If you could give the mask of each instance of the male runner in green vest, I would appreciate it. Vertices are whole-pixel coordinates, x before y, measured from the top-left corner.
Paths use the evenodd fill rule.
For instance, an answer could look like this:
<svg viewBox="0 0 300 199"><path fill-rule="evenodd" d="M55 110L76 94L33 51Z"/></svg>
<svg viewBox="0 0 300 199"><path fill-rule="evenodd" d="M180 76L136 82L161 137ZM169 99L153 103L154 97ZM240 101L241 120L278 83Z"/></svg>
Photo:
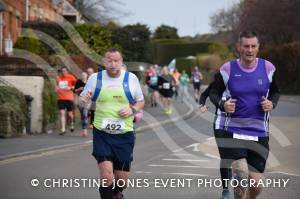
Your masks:
<svg viewBox="0 0 300 199"><path fill-rule="evenodd" d="M80 103L85 103L91 100L96 102L96 107L94 120L93 139L93 155L98 163L100 174L103 183L99 190L101 199L112 199L123 198L122 190L126 187L119 187L116 182L121 180L127 182L130 169L130 165L133 159L133 151L135 140L135 136L133 122L133 114L144 107L144 97L137 77L132 73L122 70L123 62L121 53L115 49L109 49L105 54L103 62L106 70L93 74L89 79L80 97Z"/></svg>

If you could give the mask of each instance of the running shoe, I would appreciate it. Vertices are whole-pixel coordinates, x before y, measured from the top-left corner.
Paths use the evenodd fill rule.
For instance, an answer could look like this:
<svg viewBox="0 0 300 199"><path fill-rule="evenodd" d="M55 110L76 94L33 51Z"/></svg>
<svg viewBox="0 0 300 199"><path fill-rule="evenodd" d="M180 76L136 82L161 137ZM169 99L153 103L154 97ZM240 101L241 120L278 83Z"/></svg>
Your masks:
<svg viewBox="0 0 300 199"><path fill-rule="evenodd" d="M74 122L71 122L70 127L70 131L73 132L74 132Z"/></svg>
<svg viewBox="0 0 300 199"><path fill-rule="evenodd" d="M82 136L84 137L88 136L88 130L86 129L85 128L82 132Z"/></svg>
<svg viewBox="0 0 300 199"><path fill-rule="evenodd" d="M61 135L62 135L66 134L66 130L65 129L61 129L60 133L58 134Z"/></svg>
<svg viewBox="0 0 300 199"><path fill-rule="evenodd" d="M225 189L222 191L222 195L220 199L230 199L230 193L228 189Z"/></svg>
<svg viewBox="0 0 300 199"><path fill-rule="evenodd" d="M167 115L168 115L172 114L172 110L170 109L165 112Z"/></svg>

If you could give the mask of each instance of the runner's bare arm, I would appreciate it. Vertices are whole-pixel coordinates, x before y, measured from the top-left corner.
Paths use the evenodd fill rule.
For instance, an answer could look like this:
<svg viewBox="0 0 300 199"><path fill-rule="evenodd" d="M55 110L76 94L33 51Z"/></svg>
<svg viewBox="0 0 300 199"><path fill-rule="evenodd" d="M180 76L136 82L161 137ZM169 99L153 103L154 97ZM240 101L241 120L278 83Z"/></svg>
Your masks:
<svg viewBox="0 0 300 199"><path fill-rule="evenodd" d="M83 107L83 106L91 100L92 96L92 92L87 92L86 95L80 96L79 97L78 102L79 106Z"/></svg>

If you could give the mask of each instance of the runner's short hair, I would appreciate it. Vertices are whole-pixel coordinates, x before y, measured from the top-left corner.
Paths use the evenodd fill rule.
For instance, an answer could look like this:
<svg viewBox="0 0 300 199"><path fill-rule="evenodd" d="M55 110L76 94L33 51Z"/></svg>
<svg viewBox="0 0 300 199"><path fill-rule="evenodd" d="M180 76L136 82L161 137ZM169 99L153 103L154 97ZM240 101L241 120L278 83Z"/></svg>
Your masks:
<svg viewBox="0 0 300 199"><path fill-rule="evenodd" d="M256 37L258 40L259 42L258 34L254 31L242 31L244 32L240 32L238 37L238 41L241 41L242 38L251 38Z"/></svg>
<svg viewBox="0 0 300 199"><path fill-rule="evenodd" d="M105 51L105 55L106 53L110 53L119 52L122 56L122 51L121 53L120 49L114 48L109 48Z"/></svg>

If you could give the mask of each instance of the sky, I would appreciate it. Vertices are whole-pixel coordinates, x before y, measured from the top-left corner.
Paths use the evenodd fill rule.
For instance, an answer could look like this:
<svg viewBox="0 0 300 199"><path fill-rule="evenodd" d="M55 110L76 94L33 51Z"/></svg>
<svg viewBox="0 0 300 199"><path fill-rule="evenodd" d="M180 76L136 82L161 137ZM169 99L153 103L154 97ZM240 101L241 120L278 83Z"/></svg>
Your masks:
<svg viewBox="0 0 300 199"><path fill-rule="evenodd" d="M235 3L240 1L238 0L118 0L124 3L121 9L125 11L130 13L131 15L120 18L119 21L121 25L134 24L138 23L147 24L151 31L154 31L156 27L160 26L162 24L172 26L177 28L179 36L194 36L197 34L202 34L212 32L209 24L210 20L209 19L211 15L212 15L222 8L227 9L231 7Z"/></svg>

